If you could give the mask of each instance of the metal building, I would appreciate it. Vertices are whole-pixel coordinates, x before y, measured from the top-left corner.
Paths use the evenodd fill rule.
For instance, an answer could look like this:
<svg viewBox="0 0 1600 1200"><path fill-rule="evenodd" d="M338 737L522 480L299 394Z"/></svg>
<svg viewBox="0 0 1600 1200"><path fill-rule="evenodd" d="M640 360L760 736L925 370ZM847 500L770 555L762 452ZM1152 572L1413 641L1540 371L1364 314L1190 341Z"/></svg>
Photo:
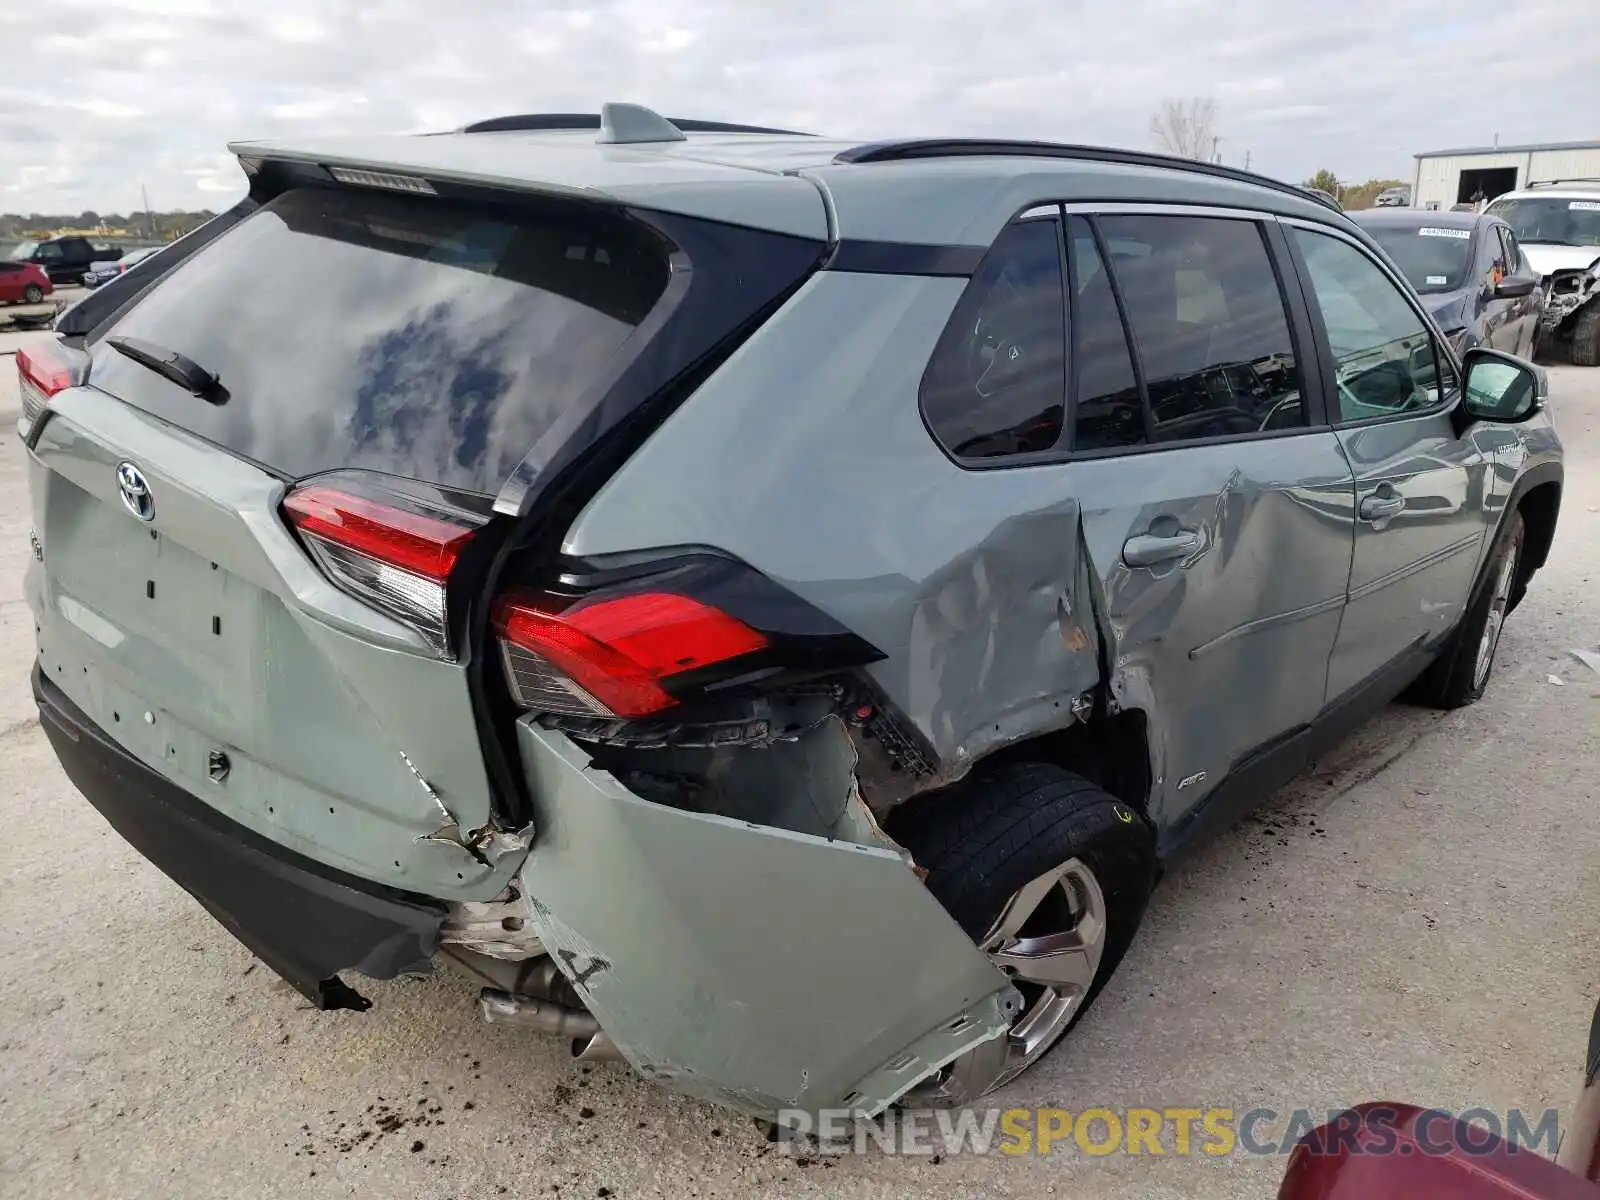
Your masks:
<svg viewBox="0 0 1600 1200"><path fill-rule="evenodd" d="M1438 150L1418 155L1411 203L1417 207L1447 210L1457 203L1468 203L1476 199L1491 200L1500 194L1535 183L1558 180L1585 179L1600 180L1600 141L1590 141Z"/></svg>

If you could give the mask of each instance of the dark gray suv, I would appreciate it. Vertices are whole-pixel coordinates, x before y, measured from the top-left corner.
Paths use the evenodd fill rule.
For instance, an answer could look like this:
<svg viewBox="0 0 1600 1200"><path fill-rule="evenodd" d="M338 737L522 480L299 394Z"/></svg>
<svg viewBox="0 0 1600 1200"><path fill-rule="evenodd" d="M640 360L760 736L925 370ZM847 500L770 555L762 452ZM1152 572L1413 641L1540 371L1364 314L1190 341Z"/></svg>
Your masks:
<svg viewBox="0 0 1600 1200"><path fill-rule="evenodd" d="M620 1057L662 1084L755 1113L965 1102L1009 1080L1048 1051L1113 975L1165 861L1244 811L1401 690L1445 708L1472 702L1487 685L1501 626L1550 550L1563 476L1540 370L1493 349L1457 353L1362 230L1297 188L1221 167L1120 151L1019 142L847 142L607 108L601 116L508 117L442 136L237 144L249 199L66 314L59 343L19 353L35 536L27 589L39 632L34 684L44 725L70 777L113 826L319 1007L368 1008L345 972L383 979L425 970L441 952L478 978L484 1015L567 1036L580 1056Z"/></svg>

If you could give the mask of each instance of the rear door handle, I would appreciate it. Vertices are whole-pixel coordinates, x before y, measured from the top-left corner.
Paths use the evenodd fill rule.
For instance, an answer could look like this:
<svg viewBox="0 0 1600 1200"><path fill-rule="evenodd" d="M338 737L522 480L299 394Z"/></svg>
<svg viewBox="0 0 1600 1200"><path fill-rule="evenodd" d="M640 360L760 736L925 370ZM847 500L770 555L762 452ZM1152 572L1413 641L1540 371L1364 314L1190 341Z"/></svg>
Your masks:
<svg viewBox="0 0 1600 1200"><path fill-rule="evenodd" d="M1406 502L1403 496L1372 493L1361 499L1359 511L1362 519L1374 522L1391 518L1399 514L1405 508Z"/></svg>
<svg viewBox="0 0 1600 1200"><path fill-rule="evenodd" d="M1122 555L1124 563L1130 567L1147 567L1174 560L1186 558L1200 549L1202 544L1201 533L1185 530L1169 536L1146 534L1133 536L1125 542Z"/></svg>

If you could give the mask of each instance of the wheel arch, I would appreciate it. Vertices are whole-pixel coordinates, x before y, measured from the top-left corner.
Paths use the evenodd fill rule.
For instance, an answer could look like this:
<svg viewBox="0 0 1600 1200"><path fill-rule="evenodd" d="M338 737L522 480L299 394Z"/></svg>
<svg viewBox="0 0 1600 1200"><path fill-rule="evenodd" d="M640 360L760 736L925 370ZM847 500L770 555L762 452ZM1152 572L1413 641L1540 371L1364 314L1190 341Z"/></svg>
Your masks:
<svg viewBox="0 0 1600 1200"><path fill-rule="evenodd" d="M1130 708L1109 714L1096 714L1087 720L1019 740L996 749L973 764L963 781L1012 763L1043 761L1087 778L1149 821L1154 777L1149 718L1143 710ZM936 798L947 791L942 788L914 794L891 811L891 831L932 811Z"/></svg>
<svg viewBox="0 0 1600 1200"><path fill-rule="evenodd" d="M1506 508L1507 513L1522 516L1523 530L1522 564L1518 565L1511 605L1514 609L1521 601L1535 572L1550 559L1550 547L1555 540L1555 523L1562 510L1562 468L1553 462L1545 462L1519 479Z"/></svg>

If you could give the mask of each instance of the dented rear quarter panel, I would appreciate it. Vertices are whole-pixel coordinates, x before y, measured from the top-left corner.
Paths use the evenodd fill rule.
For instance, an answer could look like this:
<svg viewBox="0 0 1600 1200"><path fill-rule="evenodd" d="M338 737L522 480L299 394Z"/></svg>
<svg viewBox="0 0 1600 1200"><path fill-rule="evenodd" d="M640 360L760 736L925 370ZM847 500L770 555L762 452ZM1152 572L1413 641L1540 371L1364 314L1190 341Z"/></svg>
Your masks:
<svg viewBox="0 0 1600 1200"><path fill-rule="evenodd" d="M699 389L604 486L569 530L563 550L579 557L676 546L709 546L744 559L885 651L885 660L868 668L878 684L955 770L998 744L1072 721L1069 700L1099 682L1099 646L1079 564L1079 504L1047 473L1024 470L975 473L954 465L934 443L922 422L916 398L922 370L966 280L822 272L815 276Z"/></svg>

